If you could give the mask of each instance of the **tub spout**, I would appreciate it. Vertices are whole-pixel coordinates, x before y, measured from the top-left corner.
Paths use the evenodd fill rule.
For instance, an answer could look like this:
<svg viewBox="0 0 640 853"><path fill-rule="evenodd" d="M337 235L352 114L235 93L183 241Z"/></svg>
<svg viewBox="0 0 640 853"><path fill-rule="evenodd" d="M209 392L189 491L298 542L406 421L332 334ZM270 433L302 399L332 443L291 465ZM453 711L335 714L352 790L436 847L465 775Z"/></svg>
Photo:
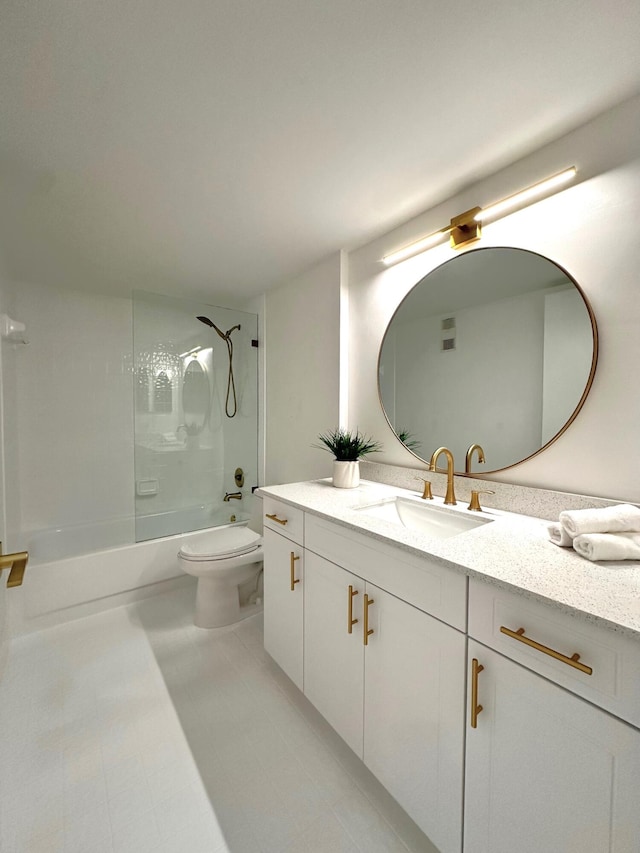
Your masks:
<svg viewBox="0 0 640 853"><path fill-rule="evenodd" d="M238 492L230 493L226 492L224 497L223 500L224 502L228 502L233 499L241 500L242 498L242 493L243 492L239 491Z"/></svg>

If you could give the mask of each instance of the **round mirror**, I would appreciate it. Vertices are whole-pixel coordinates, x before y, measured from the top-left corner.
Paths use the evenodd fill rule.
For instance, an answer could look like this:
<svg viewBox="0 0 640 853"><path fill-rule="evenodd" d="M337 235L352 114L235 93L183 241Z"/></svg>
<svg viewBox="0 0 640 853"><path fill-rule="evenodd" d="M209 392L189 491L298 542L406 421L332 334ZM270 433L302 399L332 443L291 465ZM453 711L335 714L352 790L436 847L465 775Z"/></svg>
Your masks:
<svg viewBox="0 0 640 853"><path fill-rule="evenodd" d="M182 390L182 401L185 425L188 433L192 435L200 433L206 424L210 406L210 389L208 377L203 367L195 357L185 368Z"/></svg>
<svg viewBox="0 0 640 853"><path fill-rule="evenodd" d="M487 248L468 251L433 270L410 291L393 316L382 341L378 364L379 394L384 413L395 434L415 456L427 462L436 448L445 445L453 451L457 472L487 473L510 467L542 451L568 427L583 404L593 380L597 357L597 330L594 314L579 285L557 264L531 251L509 248ZM469 454L469 449L477 444L482 449Z"/></svg>

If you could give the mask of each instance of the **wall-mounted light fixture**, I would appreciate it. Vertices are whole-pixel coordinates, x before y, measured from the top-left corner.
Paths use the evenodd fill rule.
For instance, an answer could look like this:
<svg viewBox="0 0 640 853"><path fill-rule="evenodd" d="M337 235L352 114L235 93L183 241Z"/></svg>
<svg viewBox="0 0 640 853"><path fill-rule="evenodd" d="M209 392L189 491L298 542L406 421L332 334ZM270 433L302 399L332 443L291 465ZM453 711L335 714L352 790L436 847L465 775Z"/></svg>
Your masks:
<svg viewBox="0 0 640 853"><path fill-rule="evenodd" d="M390 266L424 251L439 243L449 235L451 248L460 248L481 238L481 223L488 219L497 219L512 209L523 206L573 179L578 172L574 166L554 175L485 208L475 207L451 219L449 225L381 258L384 264Z"/></svg>
<svg viewBox="0 0 640 853"><path fill-rule="evenodd" d="M182 358L190 357L192 356L197 357L197 353L203 349L202 345L198 345L183 353L179 354L179 357Z"/></svg>

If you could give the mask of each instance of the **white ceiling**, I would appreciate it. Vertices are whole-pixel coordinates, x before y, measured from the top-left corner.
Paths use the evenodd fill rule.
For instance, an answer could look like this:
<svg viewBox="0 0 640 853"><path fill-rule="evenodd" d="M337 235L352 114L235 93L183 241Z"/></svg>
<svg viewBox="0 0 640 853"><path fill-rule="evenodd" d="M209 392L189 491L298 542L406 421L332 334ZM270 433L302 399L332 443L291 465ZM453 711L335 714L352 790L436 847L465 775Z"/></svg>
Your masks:
<svg viewBox="0 0 640 853"><path fill-rule="evenodd" d="M0 244L6 275L15 280L125 290L134 287L172 294L244 298L282 282L338 249L360 245L640 90L640 3L636 0L485 0L481 3L419 0L2 0L0 13Z"/></svg>

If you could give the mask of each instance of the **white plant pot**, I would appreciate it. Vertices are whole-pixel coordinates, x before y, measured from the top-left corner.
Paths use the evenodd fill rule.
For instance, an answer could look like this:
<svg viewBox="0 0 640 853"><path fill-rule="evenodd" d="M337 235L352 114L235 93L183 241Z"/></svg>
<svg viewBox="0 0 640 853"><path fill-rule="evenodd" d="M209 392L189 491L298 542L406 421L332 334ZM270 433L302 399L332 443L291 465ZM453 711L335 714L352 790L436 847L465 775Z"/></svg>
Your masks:
<svg viewBox="0 0 640 853"><path fill-rule="evenodd" d="M345 488L349 489L358 487L360 481L359 470L359 461L340 461L334 460L333 467L333 486L339 488Z"/></svg>

